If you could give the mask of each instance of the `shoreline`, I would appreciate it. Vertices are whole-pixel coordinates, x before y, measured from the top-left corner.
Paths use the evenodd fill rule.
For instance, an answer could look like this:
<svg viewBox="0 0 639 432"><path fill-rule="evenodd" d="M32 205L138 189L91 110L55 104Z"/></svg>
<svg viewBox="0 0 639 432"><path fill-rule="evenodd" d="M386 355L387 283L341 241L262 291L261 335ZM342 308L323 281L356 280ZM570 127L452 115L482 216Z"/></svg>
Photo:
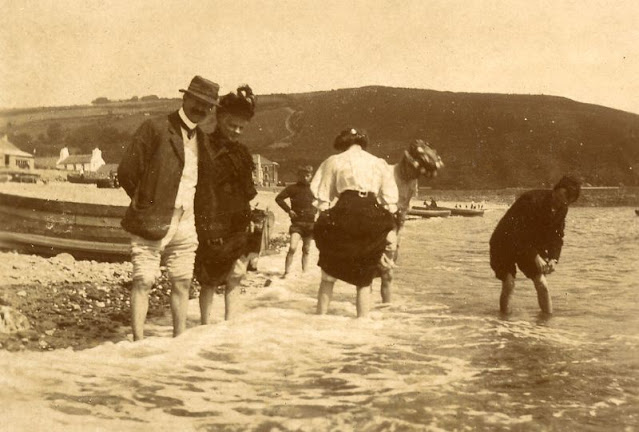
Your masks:
<svg viewBox="0 0 639 432"><path fill-rule="evenodd" d="M10 308L28 319L29 326L15 331L0 333L0 349L8 351L50 351L60 349L84 350L109 342L114 343L132 340L130 325L130 278L132 266L129 262L115 263L75 260L71 255L63 254L48 258L11 252L0 252L0 308ZM164 330L171 328L170 317L170 285L164 269L150 293L147 325L149 329L159 326ZM248 273L240 288L240 296L253 295L256 290L270 285L273 275L260 270L258 260L258 271ZM20 321L20 315L1 309L5 328ZM199 286L194 279L188 300L196 303L199 295ZM283 269L285 252L277 250L268 256L269 260L281 261ZM214 311L223 304L222 298L214 301ZM147 336L154 336L159 331L147 330ZM221 292L215 296L224 298ZM223 317L223 309L218 313Z"/></svg>
<svg viewBox="0 0 639 432"><path fill-rule="evenodd" d="M132 266L130 262L110 263L74 259L71 255L65 254L47 258L39 256L0 251L0 308L12 308L24 315L30 323L30 328L8 333L0 333L0 349L11 351L44 351L60 349L87 349L104 343L130 340L129 292ZM36 184L0 183L0 192L58 200L76 201L115 205L128 205L128 198L122 189L98 189L94 186L63 183ZM276 246L273 251L267 251L268 261L283 268L287 245L289 218L274 201L277 190L269 189L260 191L251 204L262 209L268 209L275 214L275 222L271 228L272 238ZM151 292L148 323L161 322L162 332L170 325L170 311L169 307L170 289L164 274ZM242 286L243 295L252 293L270 283L270 278L275 277L271 271L263 271L258 264L258 272L249 272ZM445 195L434 189L420 189L420 193L411 204L417 205L433 196L441 205L461 202L455 198L469 198L457 190L455 194ZM509 206L496 200L486 202L484 208L490 210L504 209ZM500 198L514 197L517 190L503 190ZM189 297L196 300L199 290L196 282ZM216 299L217 305L224 302Z"/></svg>
<svg viewBox="0 0 639 432"><path fill-rule="evenodd" d="M51 181L47 183L28 184L30 183L0 182L0 192L37 198L108 205L128 206L130 200L123 189L99 189L94 185L75 184L64 181ZM521 193L535 188L474 189L435 189L428 187L420 187L417 196L413 198L418 204L433 197L438 203L465 204L485 202L485 208L498 208L511 205ZM639 186L621 186L608 188L582 187L580 199L572 206L577 207L639 207ZM284 187L258 187L258 195L252 203L263 208L267 207L277 215L287 217L274 201L274 198Z"/></svg>
<svg viewBox="0 0 639 432"><path fill-rule="evenodd" d="M51 257L23 254L13 251L0 251L0 328L10 332L0 332L0 349L10 351L48 351L60 349L80 350L94 347L103 343L130 340L130 284L132 265L129 261L111 263L77 259L66 253ZM18 195L64 201L114 205L128 205L129 199L122 189L98 189L94 186L52 182L44 184L0 183L0 191ZM261 190L251 204L275 212L275 222L271 228L271 238L279 248L268 252L264 255L276 255L284 264L284 256L280 250L285 242L278 239L288 233L289 219L274 201L275 192ZM170 287L164 272L151 292L147 322L152 328L154 322L170 322ZM264 274L249 272L242 287L243 295L253 291L266 283ZM190 300L198 298L199 288L196 282L192 286ZM25 318L29 321L29 329L19 325Z"/></svg>

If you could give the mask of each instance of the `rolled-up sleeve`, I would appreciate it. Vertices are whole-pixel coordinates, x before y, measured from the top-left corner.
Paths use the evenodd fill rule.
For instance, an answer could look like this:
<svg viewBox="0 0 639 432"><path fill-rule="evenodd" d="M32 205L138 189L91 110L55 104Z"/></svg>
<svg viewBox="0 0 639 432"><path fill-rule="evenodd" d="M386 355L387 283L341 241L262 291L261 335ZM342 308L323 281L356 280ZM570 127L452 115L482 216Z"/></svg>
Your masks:
<svg viewBox="0 0 639 432"><path fill-rule="evenodd" d="M337 191L333 166L333 159L329 158L322 163L316 172L311 182L310 187L312 193L314 197L314 201L313 205L321 211L329 208L331 202L337 195Z"/></svg>
<svg viewBox="0 0 639 432"><path fill-rule="evenodd" d="M392 213L397 212L397 205L399 198L398 186L394 178L393 171L386 161L380 158L379 168L381 172L380 174L382 180L380 188L379 197L380 202Z"/></svg>

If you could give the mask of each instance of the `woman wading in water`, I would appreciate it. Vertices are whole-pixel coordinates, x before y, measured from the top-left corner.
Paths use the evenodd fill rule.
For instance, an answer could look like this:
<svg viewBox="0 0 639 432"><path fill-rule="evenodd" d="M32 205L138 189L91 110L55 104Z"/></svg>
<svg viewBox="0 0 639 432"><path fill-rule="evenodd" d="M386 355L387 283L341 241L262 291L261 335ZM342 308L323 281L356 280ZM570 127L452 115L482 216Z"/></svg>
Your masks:
<svg viewBox="0 0 639 432"><path fill-rule="evenodd" d="M387 163L367 152L368 138L364 132L351 128L341 132L334 141L334 147L339 153L328 158L319 167L311 183L311 190L316 200L316 205L321 212L314 228L315 241L320 252L319 265L323 270L318 295L317 314L326 314L331 300L335 281L339 279L356 286L357 294L356 300L357 316L362 318L368 314L370 306L371 285L387 245L394 242L395 236L388 234L395 228L394 215L397 211L398 189ZM329 206L337 198L334 207Z"/></svg>

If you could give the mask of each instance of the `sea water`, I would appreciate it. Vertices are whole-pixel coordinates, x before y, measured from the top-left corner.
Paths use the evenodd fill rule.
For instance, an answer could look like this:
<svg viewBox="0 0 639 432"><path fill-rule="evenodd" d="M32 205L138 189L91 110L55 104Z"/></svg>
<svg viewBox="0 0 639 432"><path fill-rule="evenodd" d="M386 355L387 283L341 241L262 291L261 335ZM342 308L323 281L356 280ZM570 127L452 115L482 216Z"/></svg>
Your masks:
<svg viewBox="0 0 639 432"><path fill-rule="evenodd" d="M50 352L0 352L0 415L4 431L539 431L636 431L639 420L639 306L638 297L639 219L630 208L572 208L568 215L564 249L556 272L548 277L555 309L552 318L540 316L532 283L520 276L512 302L514 313L506 319L498 314L499 281L495 279L488 264L488 238L505 209L488 211L483 217L410 220L405 227L392 305L383 307L379 300L379 281L374 282L373 307L369 319L355 319L354 288L338 282L328 316L314 315L320 272L314 264L308 273L282 280L283 255L261 257L257 281L266 285L255 294L242 296L244 312L234 321L224 323L219 316L221 299L216 297L217 321L211 326L198 326L197 300L190 302L189 330L177 339L170 338L170 321L148 324L150 337L141 342L110 343L84 351L61 350Z"/></svg>

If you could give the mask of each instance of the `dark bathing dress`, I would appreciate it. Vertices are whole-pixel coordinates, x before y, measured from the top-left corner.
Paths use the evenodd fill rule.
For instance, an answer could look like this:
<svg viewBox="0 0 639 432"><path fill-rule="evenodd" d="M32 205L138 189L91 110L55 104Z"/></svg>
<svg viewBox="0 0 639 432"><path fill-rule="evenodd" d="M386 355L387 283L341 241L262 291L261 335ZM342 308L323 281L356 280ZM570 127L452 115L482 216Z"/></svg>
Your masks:
<svg viewBox="0 0 639 432"><path fill-rule="evenodd" d="M541 273L535 263L535 258L538 253L542 258L559 260L563 242L565 223L568 207L564 206L553 210L551 190L533 190L523 193L508 210L499 222L490 239L490 263L497 279L503 280L507 274L516 275L517 267L523 272L525 276L532 279Z"/></svg>

